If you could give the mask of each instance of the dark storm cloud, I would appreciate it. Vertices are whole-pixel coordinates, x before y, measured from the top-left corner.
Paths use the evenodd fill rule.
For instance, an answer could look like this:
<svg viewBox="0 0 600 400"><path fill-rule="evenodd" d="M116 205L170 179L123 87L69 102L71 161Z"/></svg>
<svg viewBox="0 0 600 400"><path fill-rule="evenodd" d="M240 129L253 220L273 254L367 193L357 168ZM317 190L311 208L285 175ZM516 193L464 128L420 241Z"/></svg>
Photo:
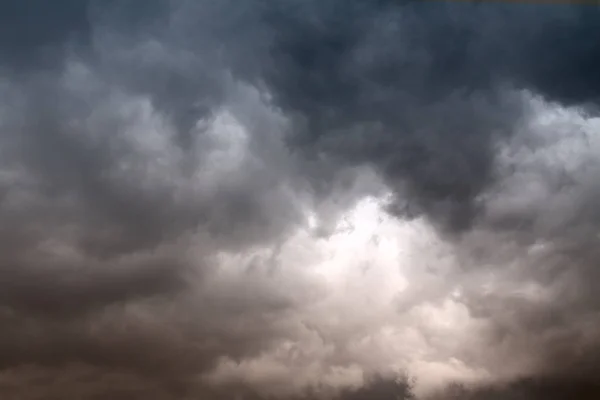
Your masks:
<svg viewBox="0 0 600 400"><path fill-rule="evenodd" d="M19 68L25 66L35 65L40 62L55 61L60 60L65 46L69 44L85 45L89 39L89 33L91 28L88 13L89 1L67 0L56 2L49 2L42 0L36 0L25 2L14 0L6 0L0 6L0 57L3 65Z"/></svg>
<svg viewBox="0 0 600 400"><path fill-rule="evenodd" d="M368 165L379 173L395 194L390 210L401 216L424 215L446 233L466 233L466 239L449 236L462 249L472 250L470 229L497 232L528 244L540 239L547 244L547 258L523 258L517 277L534 278L554 289L550 301L538 303L465 291L465 301L474 317L493 320L492 344L538 342L541 381L501 392L500 399L550 392L557 398L568 398L593 380L598 344L590 326L577 330L573 321L592 317L600 305L592 283L596 281L597 186L591 174L578 171L570 197L547 181L548 194L530 207L496 209L488 197L516 173L498 170L498 148L521 134L522 125L531 112L519 90L543 96L550 101L595 109L600 88L600 10L593 6L335 0L118 2L9 0L0 3L0 89L3 93L0 114L0 195L0 321L9 328L0 333L0 354L6 397L20 396L35 383L54 396L135 396L160 381L155 398L170 398L162 384L175 386L175 394L226 356L238 360L260 353L287 333L273 321L293 309L298 299L251 280L253 271L269 264L263 260L249 263L246 286L209 287L215 259L223 250L242 253L256 245L275 247L301 219L301 200L322 200L338 190L349 167ZM211 158L227 135L208 133L225 109L249 131L250 155L240 156L235 168L214 178L197 175L219 169ZM244 99L243 84L257 87L271 110L291 126L274 122ZM341 398L389 398L397 386L379 380ZM129 307L148 307L156 313L152 322L128 315ZM188 236L201 233L200 249L189 258ZM202 304L184 303L192 285ZM287 149L273 138L287 132ZM80 377L69 364L86 364ZM314 186L305 194L305 181Z"/></svg>
<svg viewBox="0 0 600 400"><path fill-rule="evenodd" d="M115 1L79 0L62 0L51 2L40 0L30 0L26 2L15 0L5 0L0 5L0 65L10 68L14 71L29 72L42 66L46 68L59 65L64 61L64 57L71 51L85 52L93 42L93 32L99 20L110 18L113 24L130 31L143 25L147 28L153 22L158 22L169 8L167 2L150 0L141 2L136 0Z"/></svg>
<svg viewBox="0 0 600 400"><path fill-rule="evenodd" d="M440 2L308 2L278 2L266 13L274 31L266 78L277 104L300 121L294 140L308 148L308 152L323 151L350 163L366 162L375 165L398 191L397 206L408 201L416 213L423 212L452 230L466 228L477 215L476 197L493 181L494 148L496 141L510 134L521 117L520 104L506 92L511 88L532 90L559 102L579 104L596 101L599 85L596 73L600 60L596 51L600 40L598 9L594 7Z"/></svg>
<svg viewBox="0 0 600 400"><path fill-rule="evenodd" d="M43 368L24 367L18 370L18 380L1 392L4 398L11 400L48 399L62 399L65 395L81 398L104 398L129 400L146 399L166 400L186 398L194 399L199 398L211 400L227 400L233 398L248 400L267 400L273 397L258 393L244 385L237 385L226 388L197 387L191 390L177 382L167 387L159 385L147 376L133 374L125 370L113 370L105 371L100 368L91 368L79 365L73 365L61 370L54 370L49 377ZM331 397L340 400L361 400L365 399L382 400L390 399L409 400L414 398L410 383L404 380L387 379L382 377L370 378L364 387L347 390ZM302 395L284 397L290 400L315 400L324 398L317 394L309 393ZM25 385L29 390L24 395L21 389ZM0 386L3 379L8 380L13 377L7 376L0 378ZM100 376L102 381L97 380Z"/></svg>
<svg viewBox="0 0 600 400"><path fill-rule="evenodd" d="M41 41L51 39L64 44L69 33L79 32L92 16L97 19L96 29L86 28L84 36L97 37L99 33L112 32L103 39L132 44L119 49L132 54L110 61L114 79L124 86L152 96L156 104L175 121L183 148L189 147L192 126L199 117L206 116L224 99L218 70L229 70L241 78L266 87L275 104L297 121L292 143L306 149L307 153L323 152L345 164L373 164L399 193L392 209L403 214L426 214L447 229L462 230L478 215L477 197L492 183L495 142L510 134L521 113L519 101L507 92L511 88L534 90L555 100L571 104L594 103L599 82L595 73L600 62L596 54L598 10L592 6L457 3L439 2L330 2L267 1L233 7L227 3L152 2L136 8L135 2L95 3L84 13L72 3L58 3L69 22L46 27L53 34L31 32ZM43 45L24 42L19 48L34 50ZM18 15L25 22L29 14L21 10ZM167 52L167 58L157 58L160 51Z"/></svg>
<svg viewBox="0 0 600 400"><path fill-rule="evenodd" d="M573 385L573 381L554 378L549 379L545 378L533 379L524 378L505 385L501 384L476 388L470 388L459 385L452 385L445 390L430 398L434 400L506 400L569 399L580 399L584 400L597 398L600 393L600 387L595 381L580 381Z"/></svg>

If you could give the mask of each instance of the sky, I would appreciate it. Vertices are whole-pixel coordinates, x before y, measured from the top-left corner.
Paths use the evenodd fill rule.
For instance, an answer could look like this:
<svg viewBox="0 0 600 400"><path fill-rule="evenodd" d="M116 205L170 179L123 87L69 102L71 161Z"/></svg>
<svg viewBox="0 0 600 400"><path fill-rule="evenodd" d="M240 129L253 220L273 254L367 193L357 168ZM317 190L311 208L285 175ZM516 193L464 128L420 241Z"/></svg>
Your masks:
<svg viewBox="0 0 600 400"><path fill-rule="evenodd" d="M600 9L594 4L375 0L145 0L5 0L0 3L0 325L0 396L8 400L57 399L286 399L384 400L393 398L499 400L596 398L600 392L600 295L597 289L600 230L600 157Z"/></svg>

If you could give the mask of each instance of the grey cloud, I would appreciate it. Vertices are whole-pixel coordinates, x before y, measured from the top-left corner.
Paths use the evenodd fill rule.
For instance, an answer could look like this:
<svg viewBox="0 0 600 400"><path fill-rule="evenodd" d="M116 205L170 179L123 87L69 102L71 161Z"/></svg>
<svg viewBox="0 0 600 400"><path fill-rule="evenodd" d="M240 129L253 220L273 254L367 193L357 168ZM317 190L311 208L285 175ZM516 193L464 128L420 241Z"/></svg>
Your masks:
<svg viewBox="0 0 600 400"><path fill-rule="evenodd" d="M68 43L75 45L83 45L87 44L91 27L88 17L89 1L72 1L68 0L55 3L35 0L27 3L9 0L0 5L0 56L2 60L1 64L18 70L22 68L41 63L51 63L60 62Z"/></svg>
<svg viewBox="0 0 600 400"><path fill-rule="evenodd" d="M356 2L305 2L295 8L287 1L268 14L275 33L266 78L277 104L302 121L295 136L296 141L308 147L308 152L323 151L344 162L373 164L393 186L399 186L397 203L411 202L416 212L423 212L452 230L461 230L477 217L477 196L493 182L495 142L511 134L522 115L522 106L507 93L505 88L530 89L556 100L573 103L594 102L594 80L589 73L597 59L582 38L590 29L598 10L583 7L401 2L379 2L369 6Z"/></svg>
<svg viewBox="0 0 600 400"><path fill-rule="evenodd" d="M305 217L309 205L333 220L362 194L381 191L380 183L363 183L372 168L395 195L388 210L402 219L425 216L454 247L464 268L450 271L451 283L464 282L462 300L473 317L491 321L490 341L513 350L530 345L540 366L531 373L550 376L546 389L560 384L575 390L591 374L565 362L564 368L554 360L570 360L575 364L589 358L580 356L579 344L589 354L597 354L598 342L584 337L597 325L592 322L599 302L594 291L598 192L595 182L594 149L586 156L589 161L561 175L546 161L519 160L505 165L499 150L524 140L537 152L544 150L543 140L523 123L534 113L529 107L528 92L564 106L582 107L589 114L598 105L598 10L595 6L373 1L14 2L0 4L0 63L4 96L0 107L0 320L14 325L0 336L0 348L9 386L28 376L24 364L41 364L44 377L65 374L47 393L77 390L81 382L66 363L81 362L98 381L124 378L136 390L153 385L143 372L186 387L224 357L241 360L269 350L298 327L296 318L285 319L310 299L310 279L293 285L269 280L286 273L276 251ZM483 295L475 274L495 271L517 287L520 280L531 280L551 292L546 300L537 302L502 291ZM273 255L270 260L236 261L248 273L243 283L218 282L219 258L224 252L244 255L266 247ZM147 307L157 313L149 326L126 313L128 307ZM534 244L546 245L542 256L528 254ZM360 389L344 398L376 398ZM112 323L94 332L97 323L107 317ZM592 327L579 327L580 319L590 318ZM133 333L117 329L129 321ZM507 261L518 260L519 268L506 267Z"/></svg>
<svg viewBox="0 0 600 400"><path fill-rule="evenodd" d="M294 197L294 183L284 179L294 166L281 164L285 149L276 136L280 122L251 90L236 84L223 85L230 103L203 122L203 127L190 127L197 134L185 147L178 136L181 126L146 93L112 79L114 70L75 59L59 71L41 70L22 76L11 75L5 87L11 96L3 101L0 139L3 154L1 227L2 247L0 282L1 323L9 328L0 337L3 370L9 377L29 365L44 367L50 375L73 363L81 363L84 369L127 370L124 385L136 385L137 374L151 374L155 380L174 382L196 378L211 368L221 356L246 357L270 346L279 335L268 313L283 313L295 305L286 297L261 300L259 291L240 297L221 295L205 286L220 267L214 259L222 252L244 252L255 247L272 247L274 241L283 240L289 229L303 222L302 199ZM80 384L72 381L63 388L47 387L48 395L66 396ZM149 310L151 322L140 320L136 307ZM252 150L253 130L264 154ZM198 295L190 305L184 299L199 291L208 295ZM101 381L91 393L110 390ZM22 386L16 389L16 396L25 396ZM219 283L222 290L238 290ZM18 379L1 387L8 390ZM104 373L95 377L103 381ZM72 379L70 371L64 379Z"/></svg>

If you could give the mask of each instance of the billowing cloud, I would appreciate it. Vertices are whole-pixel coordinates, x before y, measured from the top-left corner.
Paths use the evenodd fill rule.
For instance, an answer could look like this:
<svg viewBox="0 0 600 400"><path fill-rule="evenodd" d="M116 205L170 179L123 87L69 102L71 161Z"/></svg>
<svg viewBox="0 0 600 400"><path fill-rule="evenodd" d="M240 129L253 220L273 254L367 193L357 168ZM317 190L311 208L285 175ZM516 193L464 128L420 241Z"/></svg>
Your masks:
<svg viewBox="0 0 600 400"><path fill-rule="evenodd" d="M594 396L600 354L596 260L598 235L598 119L600 16L596 6L440 2L271 0L263 1L60 1L50 3L5 1L0 7L0 275L0 394L6 399L51 398L329 398L354 399L429 396L503 399ZM465 385L433 392L452 380Z"/></svg>

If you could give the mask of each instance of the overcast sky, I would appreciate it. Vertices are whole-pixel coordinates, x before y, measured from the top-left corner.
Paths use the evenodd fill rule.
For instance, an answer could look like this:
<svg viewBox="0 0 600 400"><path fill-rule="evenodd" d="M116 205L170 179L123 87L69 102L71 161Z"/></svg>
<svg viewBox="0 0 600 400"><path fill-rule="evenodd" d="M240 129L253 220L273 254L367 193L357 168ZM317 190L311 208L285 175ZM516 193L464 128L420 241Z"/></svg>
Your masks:
<svg viewBox="0 0 600 400"><path fill-rule="evenodd" d="M414 393L424 398L452 381L496 391L494 399L568 399L591 394L600 369L600 269L600 180L600 8L590 5L553 5L480 2L319 0L96 0L4 0L0 2L0 395L4 399L212 399L289 398L296 396L389 399L388 389L365 393L397 377L414 381ZM531 377L536 387L515 384Z"/></svg>

